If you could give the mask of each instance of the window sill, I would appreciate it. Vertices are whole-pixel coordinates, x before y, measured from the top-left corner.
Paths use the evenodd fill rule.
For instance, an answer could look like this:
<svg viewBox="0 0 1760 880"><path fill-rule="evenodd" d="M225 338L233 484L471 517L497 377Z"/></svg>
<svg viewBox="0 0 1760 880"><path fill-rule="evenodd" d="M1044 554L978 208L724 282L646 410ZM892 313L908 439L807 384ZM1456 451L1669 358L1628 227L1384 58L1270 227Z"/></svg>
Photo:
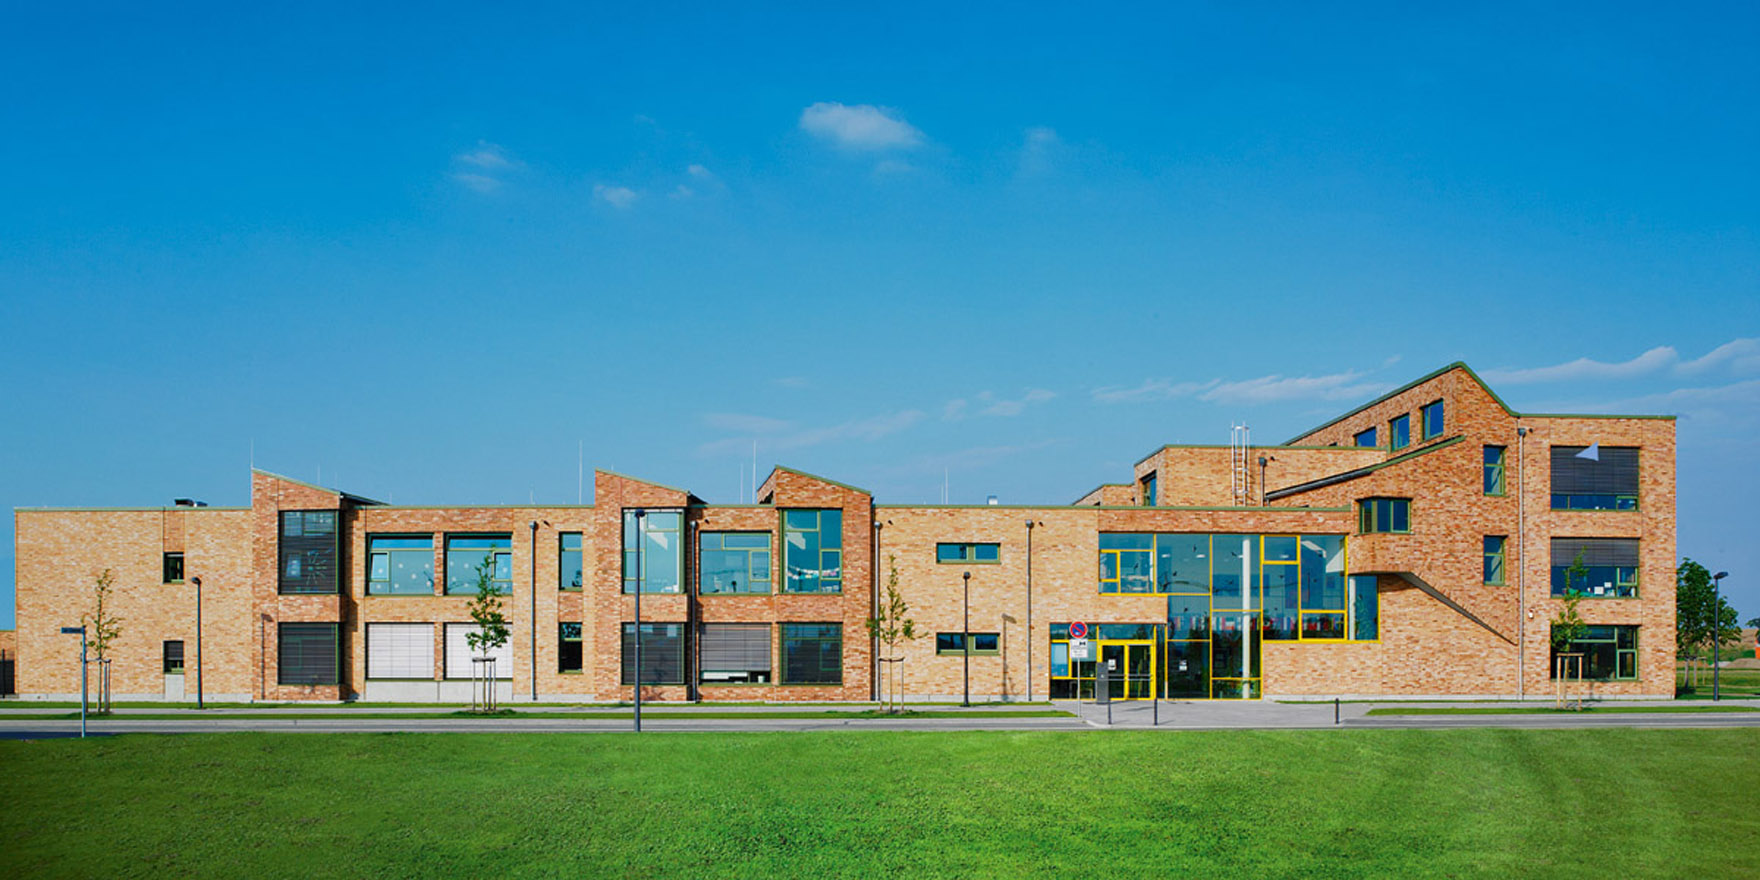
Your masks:
<svg viewBox="0 0 1760 880"><path fill-rule="evenodd" d="M935 564L944 565L970 565L983 566L998 565L1002 564L1000 560L984 561L946 561L937 559Z"/></svg>
<svg viewBox="0 0 1760 880"><path fill-rule="evenodd" d="M839 591L798 592L792 591L784 591L778 595L803 596L841 596L843 592Z"/></svg>
<svg viewBox="0 0 1760 880"><path fill-rule="evenodd" d="M729 592L700 592L696 595L701 598L740 597L763 596L768 596L777 595L773 591Z"/></svg>

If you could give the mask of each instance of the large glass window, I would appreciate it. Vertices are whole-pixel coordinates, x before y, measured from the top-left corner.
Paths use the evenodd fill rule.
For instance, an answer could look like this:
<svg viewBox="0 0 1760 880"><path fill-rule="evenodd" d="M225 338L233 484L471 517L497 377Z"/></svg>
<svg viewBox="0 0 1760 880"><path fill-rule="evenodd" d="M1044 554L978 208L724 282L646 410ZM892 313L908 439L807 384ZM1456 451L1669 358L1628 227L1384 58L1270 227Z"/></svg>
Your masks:
<svg viewBox="0 0 1760 880"><path fill-rule="evenodd" d="M337 511L328 510L310 511L281 511L279 527L279 592L286 594L335 594L339 588Z"/></svg>
<svg viewBox="0 0 1760 880"><path fill-rule="evenodd" d="M1589 447L1553 446L1550 451L1551 461L1551 508L1559 510L1637 510L1639 505L1639 449L1635 447L1597 447L1593 453Z"/></svg>
<svg viewBox="0 0 1760 880"><path fill-rule="evenodd" d="M683 518L682 513L675 510L645 510L639 518L633 509L624 511L623 534L623 593L636 593L638 574L642 593L678 593L682 591L683 543L681 539Z"/></svg>
<svg viewBox="0 0 1760 880"><path fill-rule="evenodd" d="M368 623L366 627L366 676L370 679L403 679L432 680L434 676L434 629L432 623Z"/></svg>
<svg viewBox="0 0 1760 880"><path fill-rule="evenodd" d="M558 589L564 591L580 591L583 587L582 534L577 532L565 532L558 535Z"/></svg>
<svg viewBox="0 0 1760 880"><path fill-rule="evenodd" d="M1260 591L1251 588L1258 584L1259 560L1259 537L1254 535L1213 535L1212 542L1214 556L1212 570L1212 605L1218 609L1258 609L1260 600Z"/></svg>
<svg viewBox="0 0 1760 880"><path fill-rule="evenodd" d="M1439 400L1423 406L1421 413L1423 439L1428 440L1442 435L1445 429L1444 420L1444 402Z"/></svg>
<svg viewBox="0 0 1760 880"><path fill-rule="evenodd" d="M1409 515L1410 499L1398 498L1371 498L1359 500L1359 531L1364 534L1379 533L1410 533Z"/></svg>
<svg viewBox="0 0 1760 880"><path fill-rule="evenodd" d="M641 676L643 684L658 685L681 685L685 683L685 623L642 623L641 628ZM622 628L622 661L621 684L628 685L635 684L636 636L635 623L623 623Z"/></svg>
<svg viewBox="0 0 1760 880"><path fill-rule="evenodd" d="M1483 537L1483 583L1493 585L1504 585L1506 581L1506 536L1488 536Z"/></svg>
<svg viewBox="0 0 1760 880"><path fill-rule="evenodd" d="M1583 637L1571 642L1562 652L1555 647L1552 652L1551 674L1556 679L1560 670L1558 655L1562 653L1583 655L1580 660L1567 659L1564 666L1565 678L1576 678L1579 662L1581 666L1581 678L1589 680L1633 680L1638 677L1637 660L1638 627L1629 625L1592 625L1587 627Z"/></svg>
<svg viewBox="0 0 1760 880"><path fill-rule="evenodd" d="M491 592L506 594L512 591L511 534L495 535L451 535L446 538L445 574L446 578L445 593L452 595L476 595L482 576L487 575Z"/></svg>
<svg viewBox="0 0 1760 880"><path fill-rule="evenodd" d="M433 567L434 563L432 535L410 536L386 536L376 535L368 537L367 595L432 595L434 591Z"/></svg>
<svg viewBox="0 0 1760 880"><path fill-rule="evenodd" d="M277 680L280 685L333 685L339 682L339 656L338 623L280 623L278 630L278 659Z"/></svg>
<svg viewBox="0 0 1760 880"><path fill-rule="evenodd" d="M1099 593L1151 593L1154 589L1154 536L1150 534L1123 534L1103 533L1098 536L1099 550Z"/></svg>
<svg viewBox="0 0 1760 880"><path fill-rule="evenodd" d="M1369 448L1373 448L1378 446L1377 428L1371 427L1354 435L1354 445L1358 447Z"/></svg>
<svg viewBox="0 0 1760 880"><path fill-rule="evenodd" d="M563 622L558 624L558 672L564 674L580 673L584 669L582 624L578 622Z"/></svg>
<svg viewBox="0 0 1760 880"><path fill-rule="evenodd" d="M767 594L771 592L771 534L766 532L701 532L699 539L699 579L698 590L700 594Z"/></svg>
<svg viewBox="0 0 1760 880"><path fill-rule="evenodd" d="M785 623L780 625L782 632L782 646L783 684L842 684L841 650L842 630L840 623Z"/></svg>
<svg viewBox="0 0 1760 880"><path fill-rule="evenodd" d="M938 563L947 564L959 563L968 564L994 564L999 562L999 543L937 543L936 559Z"/></svg>
<svg viewBox="0 0 1760 880"><path fill-rule="evenodd" d="M838 509L783 511L785 546L785 577L782 591L792 593L840 593L842 583L842 511Z"/></svg>
<svg viewBox="0 0 1760 880"><path fill-rule="evenodd" d="M945 654L962 655L969 652L974 655L998 654L1000 638L998 633L991 632L987 633L941 632L936 635L936 654Z"/></svg>
<svg viewBox="0 0 1760 880"><path fill-rule="evenodd" d="M704 623L700 631L700 650L701 680L703 684L768 683L772 681L771 627L767 624L721 623Z"/></svg>
<svg viewBox="0 0 1760 880"><path fill-rule="evenodd" d="M1187 594L1208 594L1210 590L1210 536L1206 534L1161 534L1155 536L1156 592Z"/></svg>
<svg viewBox="0 0 1760 880"><path fill-rule="evenodd" d="M1391 450L1398 450L1410 445L1411 439L1410 419L1408 414L1402 414L1392 418L1389 423L1389 445Z"/></svg>
<svg viewBox="0 0 1760 880"><path fill-rule="evenodd" d="M1506 494L1506 447L1488 445L1483 447L1483 493L1487 495L1500 496Z"/></svg>
<svg viewBox="0 0 1760 880"><path fill-rule="evenodd" d="M487 673L477 670L475 658L486 657L494 661L494 678L499 679L511 679L513 671L513 643L511 637L499 647L486 651L470 649L469 635L482 629L474 623L446 623L444 629L444 676L449 679L467 679Z"/></svg>
<svg viewBox="0 0 1760 880"><path fill-rule="evenodd" d="M1638 594L1639 540L1634 538L1552 538L1551 543L1551 596L1562 597L1572 590L1588 598L1635 598Z"/></svg>

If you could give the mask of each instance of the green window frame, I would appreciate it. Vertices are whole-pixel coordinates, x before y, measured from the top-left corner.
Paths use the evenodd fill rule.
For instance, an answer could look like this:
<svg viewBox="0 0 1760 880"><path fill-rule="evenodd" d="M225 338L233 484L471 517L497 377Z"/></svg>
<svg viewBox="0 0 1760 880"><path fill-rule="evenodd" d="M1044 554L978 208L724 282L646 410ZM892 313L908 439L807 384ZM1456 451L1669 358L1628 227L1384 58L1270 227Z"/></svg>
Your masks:
<svg viewBox="0 0 1760 880"><path fill-rule="evenodd" d="M1157 489L1158 485L1157 473L1151 472L1140 480L1142 500L1142 506L1153 507L1158 505Z"/></svg>
<svg viewBox="0 0 1760 880"><path fill-rule="evenodd" d="M1490 496L1502 496L1506 494L1506 464L1507 446L1485 445L1483 449L1482 457L1483 465L1483 494Z"/></svg>
<svg viewBox="0 0 1760 880"><path fill-rule="evenodd" d="M1501 586L1506 584L1506 560L1507 536L1486 535L1483 539L1483 584Z"/></svg>
<svg viewBox="0 0 1760 880"><path fill-rule="evenodd" d="M162 674L183 674L185 670L184 645L183 640L167 640L162 642Z"/></svg>
<svg viewBox="0 0 1760 880"><path fill-rule="evenodd" d="M1423 431L1422 439L1426 441L1442 435L1445 429L1445 412L1444 401L1438 400L1423 406L1420 411Z"/></svg>
<svg viewBox="0 0 1760 880"><path fill-rule="evenodd" d="M1359 534L1410 534L1410 512L1411 498L1365 498L1358 501L1359 513Z"/></svg>
<svg viewBox="0 0 1760 880"><path fill-rule="evenodd" d="M698 628L699 681L704 685L768 684L772 682L772 626L764 623L704 623Z"/></svg>
<svg viewBox="0 0 1760 880"><path fill-rule="evenodd" d="M1563 598L1572 592L1589 599L1639 598L1640 539L1635 538L1577 538L1555 537L1551 539L1551 596Z"/></svg>
<svg viewBox="0 0 1760 880"><path fill-rule="evenodd" d="M969 653L974 656L987 655L996 655L1000 653L1000 634L995 632L967 632L937 632L936 637L936 654L962 656Z"/></svg>
<svg viewBox="0 0 1760 880"><path fill-rule="evenodd" d="M583 633L583 625L579 622L559 622L558 627L558 674L580 674L584 672Z"/></svg>
<svg viewBox="0 0 1760 880"><path fill-rule="evenodd" d="M179 584L184 582L184 554L180 552L165 552L162 556L162 584Z"/></svg>
<svg viewBox="0 0 1760 880"><path fill-rule="evenodd" d="M280 512L279 522L278 591L282 594L337 594L340 588L340 575L338 566L339 512L335 510L286 510Z"/></svg>
<svg viewBox="0 0 1760 880"><path fill-rule="evenodd" d="M480 573L485 570L490 574L489 586L492 592L504 595L512 593L511 533L494 534L448 534L445 539L445 595L477 595Z"/></svg>
<svg viewBox="0 0 1760 880"><path fill-rule="evenodd" d="M1000 545L996 543L965 543L943 542L936 545L936 563L941 564L1000 564Z"/></svg>
<svg viewBox="0 0 1760 880"><path fill-rule="evenodd" d="M563 532L558 534L558 591L581 591L583 587L583 535L578 532Z"/></svg>
<svg viewBox="0 0 1760 880"><path fill-rule="evenodd" d="M1640 475L1640 447L1599 446L1594 459L1581 457L1588 447L1574 446L1552 446L1550 450L1550 478L1551 508L1557 510L1635 511L1639 509Z"/></svg>
<svg viewBox="0 0 1760 880"><path fill-rule="evenodd" d="M781 684L828 685L842 685L842 625L837 623L784 623L779 625L781 632Z"/></svg>
<svg viewBox="0 0 1760 880"><path fill-rule="evenodd" d="M641 592L645 594L677 594L683 591L684 548L682 539L683 529L683 512L676 509L638 509L625 509L623 517L622 590L624 594L635 594L639 573Z"/></svg>
<svg viewBox="0 0 1760 880"><path fill-rule="evenodd" d="M1561 652L1557 646L1552 647L1552 661L1549 665L1549 674L1556 680L1559 670L1558 654L1563 653L1581 654L1581 676L1584 680L1603 681L1634 680L1638 679L1638 647L1639 627L1635 625L1591 625L1586 627L1583 637L1572 641ZM1571 669L1566 667L1567 678L1575 678Z"/></svg>
<svg viewBox="0 0 1760 880"><path fill-rule="evenodd" d="M747 532L700 532L698 552L698 594L703 595L748 594L768 594L772 593L771 532Z"/></svg>
<svg viewBox="0 0 1760 880"><path fill-rule="evenodd" d="M1354 435L1353 440L1354 446L1361 448L1374 448L1378 447L1378 433L1377 428L1372 426Z"/></svg>
<svg viewBox="0 0 1760 880"><path fill-rule="evenodd" d="M1411 440L1410 419L1409 414L1401 414L1390 419L1389 424L1389 450L1398 450L1410 445Z"/></svg>
<svg viewBox="0 0 1760 880"><path fill-rule="evenodd" d="M686 623L652 623L643 622L641 626L642 670L642 685L685 685L686 655ZM627 686L635 684L636 623L626 622L621 625L621 668L620 683Z"/></svg>
<svg viewBox="0 0 1760 880"><path fill-rule="evenodd" d="M782 592L797 594L836 594L842 592L842 509L790 509L782 511L785 565Z"/></svg>
<svg viewBox="0 0 1760 880"><path fill-rule="evenodd" d="M434 595L433 562L433 535L425 535L369 535L367 539L367 569L366 594L370 596L397 595Z"/></svg>

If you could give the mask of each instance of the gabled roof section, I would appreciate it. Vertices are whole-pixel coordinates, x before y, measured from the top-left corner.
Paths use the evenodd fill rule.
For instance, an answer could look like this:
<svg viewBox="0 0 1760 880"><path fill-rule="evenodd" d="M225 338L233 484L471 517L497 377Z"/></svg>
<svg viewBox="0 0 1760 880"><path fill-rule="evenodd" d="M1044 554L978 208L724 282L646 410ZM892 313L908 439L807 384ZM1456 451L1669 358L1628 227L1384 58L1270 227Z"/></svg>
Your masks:
<svg viewBox="0 0 1760 880"><path fill-rule="evenodd" d="M337 495L342 499L351 503L364 506L383 506L384 502L362 496L357 495L333 488L319 485L253 467L251 472L311 489Z"/></svg>
<svg viewBox="0 0 1760 880"><path fill-rule="evenodd" d="M812 480L863 494L872 497L872 493L868 490L837 481L828 479L818 475L785 466L774 465L771 477L766 479L765 484L769 484L777 472L783 472L807 478Z"/></svg>
<svg viewBox="0 0 1760 880"><path fill-rule="evenodd" d="M1269 501L1353 480L1375 472L1381 469L1402 463L1440 449L1454 445L1463 441L1466 437L1457 435L1448 439L1430 444L1382 462L1327 476L1301 484L1267 492L1264 497Z"/></svg>

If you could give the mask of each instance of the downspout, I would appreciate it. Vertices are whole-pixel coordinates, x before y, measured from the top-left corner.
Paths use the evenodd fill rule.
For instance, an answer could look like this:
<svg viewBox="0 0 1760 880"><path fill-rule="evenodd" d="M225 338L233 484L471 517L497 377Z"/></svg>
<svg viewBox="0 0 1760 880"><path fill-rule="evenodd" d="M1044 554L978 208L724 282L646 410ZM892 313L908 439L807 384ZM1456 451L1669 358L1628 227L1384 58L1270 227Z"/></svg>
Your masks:
<svg viewBox="0 0 1760 880"><path fill-rule="evenodd" d="M1032 583L1033 537L1034 521L1030 517L1026 520L1027 534L1027 561L1026 593L1027 611L1026 615L1028 672L1027 677L1027 702L1032 702L1034 698L1033 684L1036 678L1033 663L1033 647L1035 640L1033 629Z"/></svg>
<svg viewBox="0 0 1760 880"><path fill-rule="evenodd" d="M1527 616L1526 611L1526 576L1527 565L1525 543L1525 438L1529 429L1524 426L1518 426L1517 494L1518 498L1518 645L1518 699L1525 699L1525 653L1526 643L1525 628Z"/></svg>
<svg viewBox="0 0 1760 880"><path fill-rule="evenodd" d="M529 524L531 538L528 551L529 561L530 613L530 656L531 696L533 703L538 700L537 645L536 640L538 624L536 597L535 563L537 552L536 537L539 523L533 519Z"/></svg>
<svg viewBox="0 0 1760 880"><path fill-rule="evenodd" d="M879 583L880 547L883 523L878 520L874 508L871 503L870 514L873 527L871 581L870 619L877 617L879 597L878 587ZM870 664L871 668L871 680L870 701L878 702L880 698L880 661L879 657L880 643L877 630L871 634Z"/></svg>

